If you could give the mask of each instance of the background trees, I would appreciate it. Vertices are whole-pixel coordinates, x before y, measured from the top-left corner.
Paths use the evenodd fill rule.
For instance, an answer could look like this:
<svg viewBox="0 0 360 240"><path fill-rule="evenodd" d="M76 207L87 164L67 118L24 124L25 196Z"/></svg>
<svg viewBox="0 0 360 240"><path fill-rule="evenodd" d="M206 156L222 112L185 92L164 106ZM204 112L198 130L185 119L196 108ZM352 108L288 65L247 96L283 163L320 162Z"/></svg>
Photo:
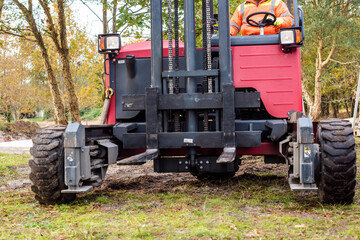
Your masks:
<svg viewBox="0 0 360 240"><path fill-rule="evenodd" d="M1 5L3 10L0 16L0 34L16 37L11 40L21 42L23 45L19 48L21 53L26 45L34 51L29 55L37 59L36 54L40 54L44 67L37 68L37 71L32 71L34 68L39 66L30 61L26 66L27 69L34 74L26 81L40 83L35 78L41 72L45 73L46 79L44 83L47 85L52 97L52 103L54 110L54 121L62 124L67 124L68 117L67 112L71 113L71 120L80 122L79 107L76 91L80 91L85 100L88 95L92 95L94 100L89 102L99 101L97 97L99 89L97 85L101 80L100 76L101 72L99 67L101 64L95 52L95 42L90 40L84 31L74 22L71 10L66 6L62 0L52 1L39 0L37 6L30 0L25 3L17 0L13 0ZM93 70L86 72L87 77L92 77L87 81L77 81L84 77L84 71L78 71L82 67ZM72 78L75 72L77 79ZM68 40L72 45L70 50ZM70 31L66 28L74 27Z"/></svg>
<svg viewBox="0 0 360 240"><path fill-rule="evenodd" d="M306 0L301 2L304 6L306 33L306 41L303 50L303 64L304 94L309 108L309 112L313 118L317 119L321 117L322 109L332 107L335 117L341 105L345 106L349 113L349 102L351 94L356 86L354 77L356 70L354 66L359 64L360 30L359 20L360 14L360 2L357 0Z"/></svg>

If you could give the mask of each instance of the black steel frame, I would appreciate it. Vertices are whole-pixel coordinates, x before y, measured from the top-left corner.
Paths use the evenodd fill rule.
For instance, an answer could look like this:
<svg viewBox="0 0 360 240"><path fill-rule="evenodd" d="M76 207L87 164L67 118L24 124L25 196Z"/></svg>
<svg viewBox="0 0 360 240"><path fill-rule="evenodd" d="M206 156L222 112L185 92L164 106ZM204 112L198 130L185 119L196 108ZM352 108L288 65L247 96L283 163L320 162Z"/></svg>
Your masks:
<svg viewBox="0 0 360 240"><path fill-rule="evenodd" d="M275 121L255 121L250 122L235 120L235 109L259 109L261 105L260 92L236 92L233 84L229 17L229 0L218 1L218 22L219 28L218 55L219 69L203 70L195 61L196 44L195 39L195 11L194 0L184 0L184 12L185 34L184 42L185 62L185 70L166 71L162 70L163 62L162 0L151 0L151 86L145 89L145 94L131 95L122 95L122 110L127 111L145 111L146 123L119 123L114 126L112 134L120 141L123 149L144 149L151 150L151 156L155 161L157 171L169 171L172 160L160 155L162 150L187 148L187 156L181 156L188 161L189 170L194 169L200 156L197 152L198 148L211 149L225 149L217 162L220 170L226 163L233 167L236 148L260 147L264 131L276 141L286 133L282 130L287 128L286 122L279 123ZM198 110L207 111L216 111L216 123L222 123L216 127L216 131L198 131ZM185 132L168 132L168 114L172 110L185 112L186 119ZM213 77L218 81L215 85L215 93L198 93L195 79L201 77ZM186 79L185 84L186 93L168 94L165 81L170 78L182 77ZM149 159L145 153L138 156L142 159ZM294 7L297 7L297 0L294 0ZM294 17L298 18L297 10ZM186 170L182 165L181 171ZM160 166L167 166L165 170Z"/></svg>

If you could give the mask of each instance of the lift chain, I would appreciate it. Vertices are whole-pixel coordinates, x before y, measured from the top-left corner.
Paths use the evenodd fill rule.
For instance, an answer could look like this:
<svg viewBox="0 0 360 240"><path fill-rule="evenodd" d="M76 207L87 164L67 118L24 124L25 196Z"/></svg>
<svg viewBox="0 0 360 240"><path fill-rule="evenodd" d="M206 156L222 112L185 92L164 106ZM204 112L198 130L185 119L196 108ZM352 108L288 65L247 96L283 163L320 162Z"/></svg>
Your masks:
<svg viewBox="0 0 360 240"><path fill-rule="evenodd" d="M174 21L175 41L175 71L179 70L179 4L178 0L174 0ZM178 110L174 112L174 122L175 132L180 132L181 128L180 121L180 114ZM179 77L175 77L175 92L177 95L180 91L179 81Z"/></svg>
<svg viewBox="0 0 360 240"><path fill-rule="evenodd" d="M211 17L210 8L211 8L210 4L210 0L206 0L206 32L207 54L207 69L210 70L212 69L211 46ZM208 92L211 93L213 92L213 77L208 77Z"/></svg>
<svg viewBox="0 0 360 240"><path fill-rule="evenodd" d="M212 68L211 45L211 35L212 31L211 24L211 0L202 0L202 4L203 32L203 69L206 70L211 70ZM211 77L204 77L203 84L203 92L213 93L213 78ZM209 124L208 111L204 111L204 116L203 121L204 131L209 131Z"/></svg>
<svg viewBox="0 0 360 240"><path fill-rule="evenodd" d="M169 63L169 71L173 71L174 70L173 63L173 46L172 42L173 38L172 27L172 0L168 0L168 35L168 51L169 57L168 55ZM174 92L174 87L173 78L169 78L168 81L168 86L169 94L173 94Z"/></svg>

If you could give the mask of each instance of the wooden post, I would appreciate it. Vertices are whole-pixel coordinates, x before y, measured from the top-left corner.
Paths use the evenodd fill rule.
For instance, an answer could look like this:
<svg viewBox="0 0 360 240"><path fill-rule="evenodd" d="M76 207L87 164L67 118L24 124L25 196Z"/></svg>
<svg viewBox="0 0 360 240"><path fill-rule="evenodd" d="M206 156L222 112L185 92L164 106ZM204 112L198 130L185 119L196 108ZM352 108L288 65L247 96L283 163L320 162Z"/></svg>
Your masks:
<svg viewBox="0 0 360 240"><path fill-rule="evenodd" d="M359 101L360 87L360 72L359 74L359 78L357 88L355 103L355 106L353 115L353 119L352 126L354 130L355 127L356 120L357 114Z"/></svg>

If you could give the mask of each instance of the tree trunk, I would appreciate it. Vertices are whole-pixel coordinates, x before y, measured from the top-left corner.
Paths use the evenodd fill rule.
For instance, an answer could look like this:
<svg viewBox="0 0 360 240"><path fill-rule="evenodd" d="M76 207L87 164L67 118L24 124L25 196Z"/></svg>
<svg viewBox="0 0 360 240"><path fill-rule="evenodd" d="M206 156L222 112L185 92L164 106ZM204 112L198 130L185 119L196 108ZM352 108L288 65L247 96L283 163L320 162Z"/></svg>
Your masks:
<svg viewBox="0 0 360 240"><path fill-rule="evenodd" d="M40 49L45 65L46 72L52 98L56 118L54 119L55 123L58 123L63 125L67 125L68 121L65 117L65 110L64 105L60 96L61 96L57 83L50 61L50 59L42 37L36 25L32 10L32 5L30 0L29 3L29 10L21 3L17 0L13 0L13 1L23 13L27 22L28 23L32 33L36 40L36 42Z"/></svg>
<svg viewBox="0 0 360 240"><path fill-rule="evenodd" d="M316 120L320 118L321 114L321 103L322 85L321 80L322 74L325 68L328 64L334 52L336 43L334 39L329 53L325 61L322 60L323 42L322 38L318 41L317 52L316 65L315 84L314 103L312 107L311 108L312 112L311 110L310 114L314 120Z"/></svg>
<svg viewBox="0 0 360 240"><path fill-rule="evenodd" d="M321 39L318 43L317 55L316 62L316 68L315 81L315 85L314 100L312 108L311 106L312 111L310 113L313 119L316 120L320 118L321 112L321 97L322 87L321 82L322 68L322 64L321 53L323 45L323 41Z"/></svg>
<svg viewBox="0 0 360 240"><path fill-rule="evenodd" d="M315 88L314 99L314 103L311 109L312 109L312 112L310 113L313 119L319 119L319 118L321 114L321 93L322 89L321 80L321 74L322 70L321 67L317 67L316 69L315 82Z"/></svg>
<svg viewBox="0 0 360 240"><path fill-rule="evenodd" d="M119 0L113 0L113 6L112 19L113 17L112 22L113 22L112 27L112 32L115 33L117 32L116 27L116 18L117 20L116 16L118 1Z"/></svg>
<svg viewBox="0 0 360 240"><path fill-rule="evenodd" d="M103 32L104 34L108 33L107 15L107 0L102 0L103 4Z"/></svg>
<svg viewBox="0 0 360 240"><path fill-rule="evenodd" d="M337 118L338 114L337 116L337 107L335 102L331 102L332 112L332 116L333 118Z"/></svg>
<svg viewBox="0 0 360 240"><path fill-rule="evenodd" d="M62 100L60 96L61 96L53 70L51 66L50 60L47 51L44 46L40 47L43 58L44 58L46 71L50 89L51 94L53 101L54 109L56 118L54 120L56 124L66 125L69 123L68 122L65 116L65 109Z"/></svg>
<svg viewBox="0 0 360 240"><path fill-rule="evenodd" d="M348 100L344 100L345 107L347 114L348 118L351 118L352 114L351 115L351 111L349 111L349 107ZM344 92L343 93L343 98L346 99L346 96ZM350 99L350 104L351 102L351 97Z"/></svg>
<svg viewBox="0 0 360 240"><path fill-rule="evenodd" d="M4 4L4 0L0 0L0 18L1 20L2 11Z"/></svg>
<svg viewBox="0 0 360 240"><path fill-rule="evenodd" d="M66 88L68 96L72 121L81 123L81 121L78 104L78 100L75 91L74 82L71 75L70 63L69 50L67 41L66 30L66 25L65 12L63 2L63 0L58 0L58 12L60 31L60 36L61 50L59 53L61 57L62 67L63 72L64 76L64 81Z"/></svg>
<svg viewBox="0 0 360 240"><path fill-rule="evenodd" d="M310 114L312 112L312 108L314 104L313 101L313 99L308 89L304 84L303 86L303 95L307 104L307 112ZM305 108L304 111L305 113Z"/></svg>
<svg viewBox="0 0 360 240"><path fill-rule="evenodd" d="M320 117L327 118L329 117L330 113L330 100L332 100L326 97L327 96L322 96L321 100L321 104Z"/></svg>

